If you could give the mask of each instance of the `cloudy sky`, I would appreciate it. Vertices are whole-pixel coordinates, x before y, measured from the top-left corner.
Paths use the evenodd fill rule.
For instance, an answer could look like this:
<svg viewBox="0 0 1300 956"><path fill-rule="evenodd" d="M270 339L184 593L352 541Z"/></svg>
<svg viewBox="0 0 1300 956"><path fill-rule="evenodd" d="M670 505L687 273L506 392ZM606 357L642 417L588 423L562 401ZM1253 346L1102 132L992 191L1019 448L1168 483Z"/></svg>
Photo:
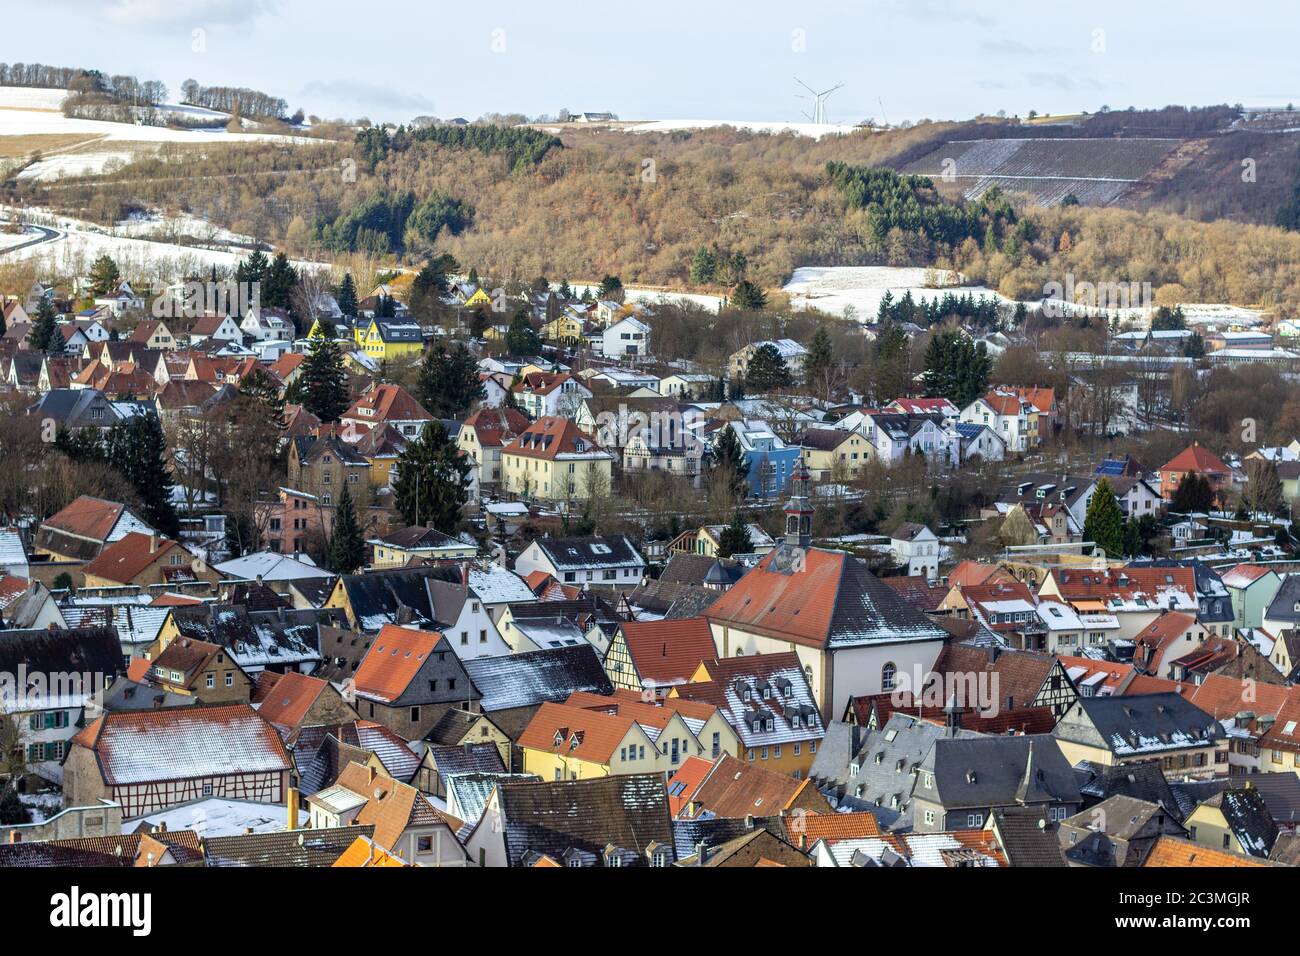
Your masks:
<svg viewBox="0 0 1300 956"><path fill-rule="evenodd" d="M207 85L250 86L281 97L312 115L399 121L421 114L474 117L489 112L612 111L624 119L677 118L798 121L811 104L796 97L796 76L818 89L845 83L827 104L830 121L964 118L980 113L1051 112L1226 102L1268 106L1300 101L1300 77L1292 67L1300 0L1088 0L753 0L473 0L6 0L4 58L101 69L165 81L175 94L186 77Z"/></svg>

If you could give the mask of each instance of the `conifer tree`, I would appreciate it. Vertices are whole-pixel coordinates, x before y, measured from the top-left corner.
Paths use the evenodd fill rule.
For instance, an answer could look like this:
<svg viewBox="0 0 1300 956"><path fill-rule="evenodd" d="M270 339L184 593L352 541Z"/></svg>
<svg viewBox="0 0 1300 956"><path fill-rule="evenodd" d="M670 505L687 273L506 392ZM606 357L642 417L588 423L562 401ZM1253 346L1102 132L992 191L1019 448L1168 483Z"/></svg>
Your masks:
<svg viewBox="0 0 1300 956"><path fill-rule="evenodd" d="M142 507L141 518L161 533L173 538L179 535L179 520L172 498L174 482L167 454L167 441L159 420L154 414L140 414L115 424L109 430L105 440L106 461L125 476L140 496Z"/></svg>
<svg viewBox="0 0 1300 956"><path fill-rule="evenodd" d="M305 360L302 364L296 391L304 408L325 423L336 421L349 406L348 386L341 350L336 340L321 337L313 339Z"/></svg>
<svg viewBox="0 0 1300 956"><path fill-rule="evenodd" d="M337 503L334 518L329 553L330 569L339 574L351 574L366 563L365 543L353 500L347 484L345 482Z"/></svg>
<svg viewBox="0 0 1300 956"><path fill-rule="evenodd" d="M429 526L448 534L454 533L460 522L462 509L468 498L468 485L471 466L448 436L440 421L427 423L418 439L409 443L398 458L396 478L393 483L394 504L406 525Z"/></svg>
<svg viewBox="0 0 1300 956"><path fill-rule="evenodd" d="M1108 479L1102 478L1094 491L1086 512L1084 528L1084 539L1092 542L1104 551L1107 557L1119 556L1124 553L1125 538L1122 512L1114 494L1113 489Z"/></svg>
<svg viewBox="0 0 1300 956"><path fill-rule="evenodd" d="M728 558L736 554L747 554L753 551L753 546L748 527L738 509L733 515L733 519L720 535L718 549L718 557Z"/></svg>
<svg viewBox="0 0 1300 956"><path fill-rule="evenodd" d="M749 467L738 437L734 429L728 426L723 426L713 444L713 468L726 474L730 492L738 499L743 498L748 488L747 482Z"/></svg>

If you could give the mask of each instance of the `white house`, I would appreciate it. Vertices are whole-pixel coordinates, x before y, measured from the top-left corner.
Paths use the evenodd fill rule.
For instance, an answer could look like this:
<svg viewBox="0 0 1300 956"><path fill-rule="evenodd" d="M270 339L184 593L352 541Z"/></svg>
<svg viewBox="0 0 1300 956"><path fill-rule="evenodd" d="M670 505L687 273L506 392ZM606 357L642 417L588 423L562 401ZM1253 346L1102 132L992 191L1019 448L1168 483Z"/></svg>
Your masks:
<svg viewBox="0 0 1300 956"><path fill-rule="evenodd" d="M1014 394L991 391L986 395L977 399L962 410L960 417L961 422L987 425L1004 441L1009 452L1021 452L1027 450L1031 439L1030 428L1030 406Z"/></svg>
<svg viewBox="0 0 1300 956"><path fill-rule="evenodd" d="M601 353L604 357L617 359L649 356L649 346L650 328L646 323L635 317L629 316L612 324L601 333Z"/></svg>
<svg viewBox="0 0 1300 956"><path fill-rule="evenodd" d="M291 341L294 336L294 326L287 316L278 310L258 307L250 310L241 323L239 327L247 336L257 342L280 341Z"/></svg>
<svg viewBox="0 0 1300 956"><path fill-rule="evenodd" d="M597 537L547 538L535 539L515 561L514 571L524 577L535 571L544 571L562 583L586 587L605 587L631 590L641 583L645 573L646 562L625 535Z"/></svg>
<svg viewBox="0 0 1300 956"><path fill-rule="evenodd" d="M992 428L986 425L967 422L957 422L948 430L956 436L959 446L959 463L964 462L975 456L987 461L1000 461L1005 457L1006 443Z"/></svg>
<svg viewBox="0 0 1300 956"><path fill-rule="evenodd" d="M659 383L659 394L669 397L698 399L707 394L709 389L715 386L717 379L710 375L699 373L679 373L662 378Z"/></svg>
<svg viewBox="0 0 1300 956"><path fill-rule="evenodd" d="M890 548L898 565L906 567L908 576L924 576L927 580L934 581L938 579L938 567L941 546L937 537L932 531L923 525L911 522L904 522L890 534Z"/></svg>

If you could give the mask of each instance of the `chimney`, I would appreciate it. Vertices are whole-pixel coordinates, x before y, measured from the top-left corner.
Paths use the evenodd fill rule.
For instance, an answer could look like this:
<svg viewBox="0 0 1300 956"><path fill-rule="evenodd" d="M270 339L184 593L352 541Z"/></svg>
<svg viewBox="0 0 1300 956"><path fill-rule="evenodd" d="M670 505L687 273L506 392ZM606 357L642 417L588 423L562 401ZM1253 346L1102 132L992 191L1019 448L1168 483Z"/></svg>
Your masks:
<svg viewBox="0 0 1300 956"><path fill-rule="evenodd" d="M294 830L298 828L298 821L300 802L300 797L299 790L293 786L287 789L287 830Z"/></svg>
<svg viewBox="0 0 1300 956"><path fill-rule="evenodd" d="M367 767L367 783L373 783L376 777L376 771L372 764Z"/></svg>
<svg viewBox="0 0 1300 956"><path fill-rule="evenodd" d="M695 849L697 860L697 865L704 866L705 862L706 844L701 841L696 844Z"/></svg>
<svg viewBox="0 0 1300 956"><path fill-rule="evenodd" d="M798 843L798 847L802 852L807 852L807 845L808 839L806 831L800 833Z"/></svg>
<svg viewBox="0 0 1300 956"><path fill-rule="evenodd" d="M149 553L152 554L157 552L158 548L158 537L156 533L150 535Z"/></svg>
<svg viewBox="0 0 1300 956"><path fill-rule="evenodd" d="M12 845L21 842L21 835L19 831L15 829L11 829L9 833L9 838L8 842Z"/></svg>
<svg viewBox="0 0 1300 956"><path fill-rule="evenodd" d="M991 664L996 663L1000 654L1000 647L995 644L990 644L987 650L988 663Z"/></svg>
<svg viewBox="0 0 1300 956"><path fill-rule="evenodd" d="M752 830L754 827L754 818L752 814L747 814L744 819L745 819L745 826L747 830Z"/></svg>

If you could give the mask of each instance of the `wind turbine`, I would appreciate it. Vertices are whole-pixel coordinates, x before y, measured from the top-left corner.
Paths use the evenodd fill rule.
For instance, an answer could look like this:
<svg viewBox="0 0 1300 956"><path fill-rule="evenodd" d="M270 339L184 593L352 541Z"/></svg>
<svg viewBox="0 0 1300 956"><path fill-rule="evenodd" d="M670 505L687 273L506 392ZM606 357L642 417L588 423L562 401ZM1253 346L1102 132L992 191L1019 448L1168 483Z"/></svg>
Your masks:
<svg viewBox="0 0 1300 956"><path fill-rule="evenodd" d="M831 94L844 86L842 82L824 91L819 92L814 90L796 76L795 81L810 93L814 102L813 114L803 113L814 123L820 124L827 123L825 107L825 102ZM806 99L810 98L797 94L798 98Z"/></svg>

